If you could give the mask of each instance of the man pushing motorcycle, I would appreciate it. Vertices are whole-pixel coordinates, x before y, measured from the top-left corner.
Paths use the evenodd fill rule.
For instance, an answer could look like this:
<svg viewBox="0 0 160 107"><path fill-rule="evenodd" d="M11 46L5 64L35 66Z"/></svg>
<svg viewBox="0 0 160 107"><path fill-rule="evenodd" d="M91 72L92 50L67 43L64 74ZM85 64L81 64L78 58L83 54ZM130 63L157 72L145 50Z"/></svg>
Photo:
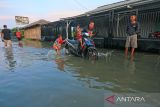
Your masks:
<svg viewBox="0 0 160 107"><path fill-rule="evenodd" d="M91 38L95 36L96 35L95 24L93 21L89 21L91 22L89 23L87 31L90 37Z"/></svg>
<svg viewBox="0 0 160 107"><path fill-rule="evenodd" d="M66 42L65 48L67 51L65 52L69 53L73 54L73 55L82 57L87 58L94 57L92 58L97 59L98 57L98 52L96 48L92 39L92 37L93 37L98 33L95 33L95 26L93 21L90 21L89 25L82 30L82 29L79 24L77 25L75 35L75 39L76 40L66 39L65 44Z"/></svg>
<svg viewBox="0 0 160 107"><path fill-rule="evenodd" d="M75 36L77 41L79 42L79 48L78 46L80 53L84 47L83 37L83 33L88 33L89 37L92 39L96 34L95 27L95 23L92 21L90 21L89 25L82 30L82 29L79 24L77 25L76 30ZM92 43L94 44L93 40Z"/></svg>

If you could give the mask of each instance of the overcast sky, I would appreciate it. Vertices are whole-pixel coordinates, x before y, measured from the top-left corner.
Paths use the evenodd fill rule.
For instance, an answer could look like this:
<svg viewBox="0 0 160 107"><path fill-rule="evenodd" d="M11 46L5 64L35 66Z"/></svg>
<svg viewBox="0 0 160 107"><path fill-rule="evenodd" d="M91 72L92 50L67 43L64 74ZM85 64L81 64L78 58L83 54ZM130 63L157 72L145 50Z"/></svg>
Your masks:
<svg viewBox="0 0 160 107"><path fill-rule="evenodd" d="M16 27L15 18L15 16L24 16L29 17L30 23L36 21L40 19L44 19L50 21L55 21L61 19L59 18L63 18L78 15L96 8L100 6L117 2L123 0L0 0L0 27L1 29L4 24L8 25L9 28Z"/></svg>

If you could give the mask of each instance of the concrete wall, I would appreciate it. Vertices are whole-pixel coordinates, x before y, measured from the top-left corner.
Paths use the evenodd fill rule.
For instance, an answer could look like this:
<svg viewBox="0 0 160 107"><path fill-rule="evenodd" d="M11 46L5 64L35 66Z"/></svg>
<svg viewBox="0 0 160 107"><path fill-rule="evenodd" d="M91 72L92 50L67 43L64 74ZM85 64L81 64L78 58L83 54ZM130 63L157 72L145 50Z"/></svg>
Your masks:
<svg viewBox="0 0 160 107"><path fill-rule="evenodd" d="M138 39L138 49L136 49L140 51L153 52L160 53L160 40L154 39ZM123 49L125 48L125 43L126 39L124 38L113 38L112 40L112 44L108 44L111 45L112 48Z"/></svg>

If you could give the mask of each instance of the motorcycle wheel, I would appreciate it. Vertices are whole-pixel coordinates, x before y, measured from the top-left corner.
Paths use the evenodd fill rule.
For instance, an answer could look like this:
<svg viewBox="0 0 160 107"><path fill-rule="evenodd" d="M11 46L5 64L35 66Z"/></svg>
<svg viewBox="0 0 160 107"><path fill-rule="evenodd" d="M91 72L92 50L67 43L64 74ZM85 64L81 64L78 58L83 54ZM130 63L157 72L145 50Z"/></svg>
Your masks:
<svg viewBox="0 0 160 107"><path fill-rule="evenodd" d="M90 60L97 60L98 58L98 51L96 49L90 48L89 47L87 54L87 58Z"/></svg>

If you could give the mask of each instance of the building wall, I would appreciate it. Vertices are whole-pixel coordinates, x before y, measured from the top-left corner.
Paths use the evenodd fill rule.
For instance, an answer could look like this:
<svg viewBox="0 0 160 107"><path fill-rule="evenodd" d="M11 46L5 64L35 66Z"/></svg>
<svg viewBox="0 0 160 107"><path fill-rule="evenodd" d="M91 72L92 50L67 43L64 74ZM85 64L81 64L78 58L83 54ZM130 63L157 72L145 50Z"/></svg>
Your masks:
<svg viewBox="0 0 160 107"><path fill-rule="evenodd" d="M35 26L37 27L28 28L24 30L24 36L27 40L28 39L41 40L41 27L39 26Z"/></svg>
<svg viewBox="0 0 160 107"><path fill-rule="evenodd" d="M160 11L156 10L150 11L151 10L146 10L142 12L140 11L139 10L137 15L138 17L138 21L140 24L141 31L140 34L141 38L148 38L149 34L156 31L160 31L160 28L157 27L160 26ZM123 12L122 13L121 15L120 13L118 17L118 13L116 14L115 14L114 18L114 22L113 33L114 37L120 37L122 38L127 36L126 31L128 21L129 23L129 18L132 12L127 13ZM118 18L119 16L119 20Z"/></svg>
<svg viewBox="0 0 160 107"><path fill-rule="evenodd" d="M48 41L52 40L53 41L57 38L59 34L62 34L63 38L66 38L66 27L65 22L60 22L56 21L58 22L52 22L45 25L42 25L41 30L42 41L43 40L47 40Z"/></svg>
<svg viewBox="0 0 160 107"><path fill-rule="evenodd" d="M144 38L148 38L150 33L158 31L160 31L160 27L159 29L160 23L160 11L150 11L152 12L140 13L138 19L139 17L139 21L141 25L141 37Z"/></svg>

